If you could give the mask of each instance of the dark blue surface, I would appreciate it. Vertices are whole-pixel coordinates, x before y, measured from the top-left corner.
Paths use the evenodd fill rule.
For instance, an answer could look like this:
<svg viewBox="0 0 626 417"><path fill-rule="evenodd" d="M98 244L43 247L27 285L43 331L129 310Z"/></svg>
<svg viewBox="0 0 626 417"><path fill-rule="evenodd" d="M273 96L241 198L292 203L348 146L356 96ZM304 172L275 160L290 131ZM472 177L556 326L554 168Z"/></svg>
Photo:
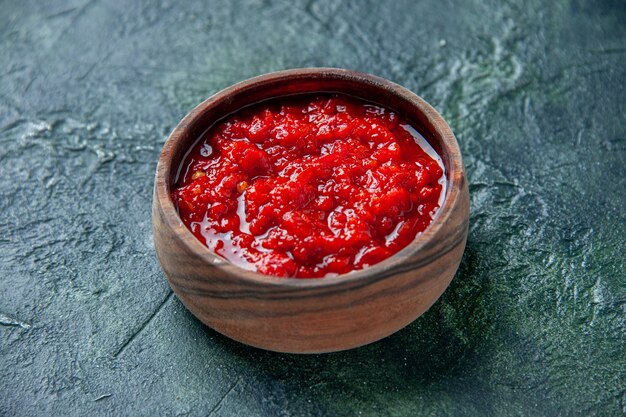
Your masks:
<svg viewBox="0 0 626 417"><path fill-rule="evenodd" d="M373 415L621 415L624 411L625 350L626 166L626 11L623 1L325 1L149 2L143 1L2 1L0 23L0 414L8 416L91 415ZM280 355L233 343L200 324L171 293L157 263L152 243L150 210L154 171L163 141L182 116L209 95L237 81L269 71L304 66L334 66L370 72L399 83L425 98L442 113L459 138L469 178L472 216L467 250L457 277L442 299L413 325L382 341L354 351L318 356Z"/></svg>

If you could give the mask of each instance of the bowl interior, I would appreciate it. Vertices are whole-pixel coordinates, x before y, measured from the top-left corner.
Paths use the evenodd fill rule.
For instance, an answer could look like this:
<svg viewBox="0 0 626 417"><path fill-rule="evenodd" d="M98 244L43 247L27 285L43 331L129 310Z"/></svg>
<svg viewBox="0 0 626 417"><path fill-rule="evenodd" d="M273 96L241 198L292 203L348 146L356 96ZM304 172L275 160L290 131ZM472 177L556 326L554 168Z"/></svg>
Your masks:
<svg viewBox="0 0 626 417"><path fill-rule="evenodd" d="M339 93L375 103L397 112L425 138L442 158L445 168L447 180L446 194L444 201L432 223L409 245L386 260L365 269L319 280L310 280L277 278L282 283L296 281L298 286L319 284L303 284L302 281L331 283L337 281L375 274L409 253L417 250L434 234L441 223L445 221L452 203L459 191L454 181L462 174L462 164L457 143L447 124L435 110L423 100L409 91L389 81L374 76L345 70L317 68L283 71L254 78L232 86L207 99L186 116L175 129L164 147L159 164L156 183L157 192L167 193L169 201L163 209L167 211L176 210L170 196L184 158L203 133L217 122L242 108L259 102L284 96L319 93ZM193 237L197 244L192 248L195 252L202 251L210 262L217 256ZM240 270L240 275L268 281L269 276L231 266ZM192 234L183 227L187 233Z"/></svg>

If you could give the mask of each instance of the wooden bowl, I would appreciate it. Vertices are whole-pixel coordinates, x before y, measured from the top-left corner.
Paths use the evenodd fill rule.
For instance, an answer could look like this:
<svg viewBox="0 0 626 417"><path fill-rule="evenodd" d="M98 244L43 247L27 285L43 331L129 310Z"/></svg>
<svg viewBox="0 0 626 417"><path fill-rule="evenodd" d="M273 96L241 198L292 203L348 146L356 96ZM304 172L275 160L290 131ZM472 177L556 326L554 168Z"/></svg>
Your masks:
<svg viewBox="0 0 626 417"><path fill-rule="evenodd" d="M242 343L278 352L315 353L350 349L379 340L406 326L427 310L447 288L460 263L468 233L469 195L459 148L453 133L440 115L422 99L399 85L375 76L341 69L313 68L282 71L253 78L229 87L206 100L189 113L173 131L164 146L157 167L152 211L154 240L158 258L173 290L186 307L199 319L213 329ZM192 235L179 218L171 193L178 169L185 154L204 131L220 119L243 107L270 98L310 92L339 92L378 103L399 113L424 136L443 159L448 182L445 200L436 217L426 230L404 249L382 262L362 270L324 279L288 279L269 276L241 269L213 253Z"/></svg>

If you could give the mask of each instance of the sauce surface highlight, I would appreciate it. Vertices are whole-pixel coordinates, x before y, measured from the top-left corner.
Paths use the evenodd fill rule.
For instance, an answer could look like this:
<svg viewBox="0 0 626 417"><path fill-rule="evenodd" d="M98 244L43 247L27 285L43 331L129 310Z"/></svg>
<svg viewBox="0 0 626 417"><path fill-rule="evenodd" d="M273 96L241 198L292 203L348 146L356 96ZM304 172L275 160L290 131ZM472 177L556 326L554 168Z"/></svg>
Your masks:
<svg viewBox="0 0 626 417"><path fill-rule="evenodd" d="M405 247L430 224L445 196L445 173L441 159L424 139L394 112L377 105L342 95L308 95L274 100L248 107L224 119L206 131L184 159L173 194L182 221L196 237L212 251L242 268L280 277L315 278L345 273L378 263Z"/></svg>

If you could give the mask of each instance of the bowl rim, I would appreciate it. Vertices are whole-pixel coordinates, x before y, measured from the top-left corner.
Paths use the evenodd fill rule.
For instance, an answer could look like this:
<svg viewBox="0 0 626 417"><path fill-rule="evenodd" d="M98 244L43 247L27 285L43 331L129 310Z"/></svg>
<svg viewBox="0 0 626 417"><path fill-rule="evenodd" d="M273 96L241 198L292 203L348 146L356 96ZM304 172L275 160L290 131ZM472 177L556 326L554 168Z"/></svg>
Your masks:
<svg viewBox="0 0 626 417"><path fill-rule="evenodd" d="M429 104L419 96L404 87L385 79L371 74L344 69L323 67L313 67L282 70L253 77L229 86L214 94L199 104L184 117L171 132L163 146L157 165L155 179L153 204L158 204L162 221L176 234L181 237L180 241L192 254L225 273L247 283L259 286L298 290L303 289L328 288L358 283L363 285L393 277L384 273L393 269L411 254L415 254L433 240L453 213L460 197L464 179L464 168L458 143L452 131L441 115ZM178 171L179 167L172 167L178 142L186 138L186 131L198 121L206 110L224 100L228 100L231 94L262 85L283 82L300 81L304 78L320 79L324 78L359 82L383 89L408 102L428 120L436 134L443 150L451 155L448 166L446 166L447 184L446 196L433 221L408 245L398 252L378 263L363 269L330 277L304 279L277 277L243 269L212 252L195 237L182 222L171 196L171 185L172 169ZM208 275L204 279L211 280ZM315 92L307 91L303 94ZM320 90L326 92L334 91Z"/></svg>

